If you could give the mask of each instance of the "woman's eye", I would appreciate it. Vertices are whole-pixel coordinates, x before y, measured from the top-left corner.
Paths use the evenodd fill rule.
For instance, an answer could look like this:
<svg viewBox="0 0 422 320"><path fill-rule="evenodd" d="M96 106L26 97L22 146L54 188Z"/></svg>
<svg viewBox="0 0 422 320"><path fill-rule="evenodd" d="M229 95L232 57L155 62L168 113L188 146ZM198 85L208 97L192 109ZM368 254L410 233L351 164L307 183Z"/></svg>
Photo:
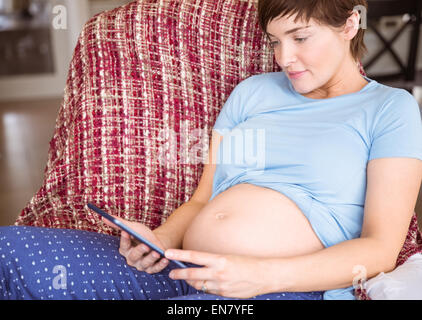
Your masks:
<svg viewBox="0 0 422 320"><path fill-rule="evenodd" d="M270 42L271 49L272 48L274 48L278 43L278 41L274 41Z"/></svg>
<svg viewBox="0 0 422 320"><path fill-rule="evenodd" d="M270 43L270 47L273 48L275 48L279 43L279 41L271 41ZM306 38L295 38L295 41L299 43L302 43L306 41L308 39Z"/></svg>

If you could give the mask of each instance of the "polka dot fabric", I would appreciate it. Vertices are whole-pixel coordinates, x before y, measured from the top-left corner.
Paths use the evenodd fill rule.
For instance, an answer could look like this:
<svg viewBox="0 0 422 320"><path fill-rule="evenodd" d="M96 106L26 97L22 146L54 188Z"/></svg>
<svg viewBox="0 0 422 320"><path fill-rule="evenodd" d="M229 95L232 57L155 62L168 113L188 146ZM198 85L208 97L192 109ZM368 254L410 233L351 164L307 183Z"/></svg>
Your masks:
<svg viewBox="0 0 422 320"><path fill-rule="evenodd" d="M169 299L192 300L226 300L230 298L204 293L192 287L182 280L173 280L168 277L169 271L175 267L172 263L160 273L150 274L137 270L126 263L125 259L119 252L119 237L74 229L58 229L18 226L0 227L0 299L34 299L41 300L45 299L66 300L76 299L81 300L162 300ZM285 300L322 300L322 292L312 292L308 293L274 293L253 297L258 300L270 299Z"/></svg>

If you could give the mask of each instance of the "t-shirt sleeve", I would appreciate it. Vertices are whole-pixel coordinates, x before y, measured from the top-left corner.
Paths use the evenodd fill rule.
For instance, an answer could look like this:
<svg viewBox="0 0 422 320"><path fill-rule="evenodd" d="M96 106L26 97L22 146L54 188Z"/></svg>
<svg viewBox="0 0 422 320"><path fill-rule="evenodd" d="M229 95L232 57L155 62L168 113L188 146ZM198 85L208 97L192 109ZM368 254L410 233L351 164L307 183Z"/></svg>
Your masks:
<svg viewBox="0 0 422 320"><path fill-rule="evenodd" d="M245 81L238 84L233 90L220 111L213 128L217 132L222 135L230 131L240 123L244 121L243 119L244 109L244 97L242 93Z"/></svg>
<svg viewBox="0 0 422 320"><path fill-rule="evenodd" d="M410 93L404 90L402 90L385 104L376 116L372 133L372 143L369 154L369 160L378 158L397 157L403 157L416 158L422 160L422 127L421 114L418 103Z"/></svg>

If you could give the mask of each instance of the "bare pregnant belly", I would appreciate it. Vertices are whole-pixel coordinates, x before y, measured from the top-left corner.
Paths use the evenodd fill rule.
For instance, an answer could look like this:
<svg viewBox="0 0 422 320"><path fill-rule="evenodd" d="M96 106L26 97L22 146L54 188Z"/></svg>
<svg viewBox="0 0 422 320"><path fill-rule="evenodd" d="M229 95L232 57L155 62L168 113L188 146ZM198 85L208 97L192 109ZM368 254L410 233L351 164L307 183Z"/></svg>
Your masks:
<svg viewBox="0 0 422 320"><path fill-rule="evenodd" d="M249 184L238 184L228 189L217 196L202 209L193 220L185 234L183 242L183 249L195 250L223 254L247 255L259 257L289 257L313 252L323 249L323 245L313 230L309 222L297 205L286 196L274 190Z"/></svg>

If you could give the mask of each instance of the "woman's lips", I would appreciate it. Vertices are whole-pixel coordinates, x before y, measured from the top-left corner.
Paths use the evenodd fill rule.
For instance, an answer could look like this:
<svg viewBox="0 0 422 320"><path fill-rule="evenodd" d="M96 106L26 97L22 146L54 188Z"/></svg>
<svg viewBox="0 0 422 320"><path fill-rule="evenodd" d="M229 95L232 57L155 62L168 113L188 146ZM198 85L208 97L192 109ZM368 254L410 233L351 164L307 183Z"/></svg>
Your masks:
<svg viewBox="0 0 422 320"><path fill-rule="evenodd" d="M289 74L289 78L294 79L299 79L306 71L305 69L305 71L288 73Z"/></svg>

